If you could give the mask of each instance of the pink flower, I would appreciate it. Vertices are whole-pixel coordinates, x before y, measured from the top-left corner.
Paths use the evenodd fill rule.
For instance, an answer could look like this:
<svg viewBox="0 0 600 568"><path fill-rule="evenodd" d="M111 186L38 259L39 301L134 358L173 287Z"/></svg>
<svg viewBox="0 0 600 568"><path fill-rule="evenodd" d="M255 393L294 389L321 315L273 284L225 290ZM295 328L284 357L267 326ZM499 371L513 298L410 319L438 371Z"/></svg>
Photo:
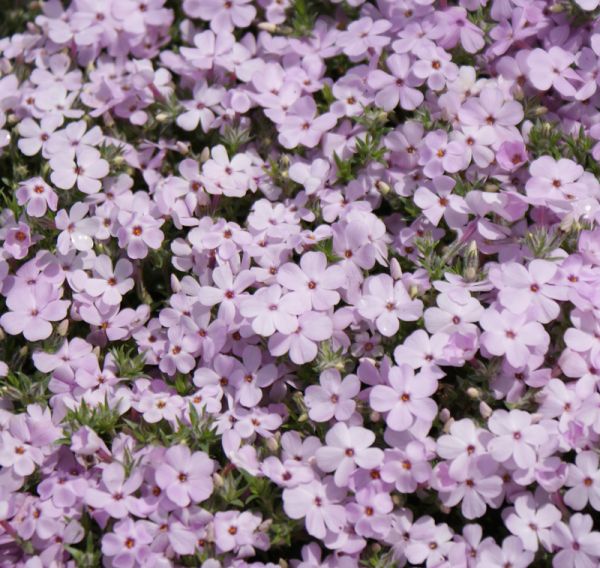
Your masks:
<svg viewBox="0 0 600 568"><path fill-rule="evenodd" d="M585 172L582 167L569 159L563 159L555 160L549 156L543 156L530 163L529 172L532 176L527 182L525 188L528 197L536 204L545 204L549 202L561 202L570 196L576 196L585 192L585 185L578 181Z"/></svg>
<svg viewBox="0 0 600 568"><path fill-rule="evenodd" d="M61 209L57 214L55 220L56 228L62 231L59 235L57 241L57 249L63 254L67 254L70 250L75 249L79 251L86 251L91 249L94 243L93 238L96 234L99 228L99 220L95 217L87 217L89 210L89 205L79 201L73 204L68 214L65 209Z"/></svg>
<svg viewBox="0 0 600 568"><path fill-rule="evenodd" d="M515 367L524 366L531 355L531 348L536 348L545 352L551 339L541 324L529 320L525 314L516 315L507 310L500 312L490 307L481 316L480 324L485 331L481 336L481 344L493 355L500 356L505 355L509 363Z"/></svg>
<svg viewBox="0 0 600 568"><path fill-rule="evenodd" d="M553 525L552 530L553 544L560 549L553 559L553 568L577 568L597 565L600 558L600 532L593 531L593 520L591 516L577 513L570 517L568 526L565 522L559 521Z"/></svg>
<svg viewBox="0 0 600 568"><path fill-rule="evenodd" d="M131 568L136 565L142 564L150 555L150 545L153 541L153 524L146 521L135 521L130 518L125 518L114 526L113 531L104 535L102 539L102 552L106 557L111 558L112 565L116 568Z"/></svg>
<svg viewBox="0 0 600 568"><path fill-rule="evenodd" d="M486 430L476 426L474 422L468 418L464 418L455 422L451 425L449 434L441 435L437 440L437 452L440 457L451 461L449 468L449 473L451 477L456 479L463 478L470 468L472 461L487 453L487 445L493 436Z"/></svg>
<svg viewBox="0 0 600 568"><path fill-rule="evenodd" d="M319 379L320 385L311 385L305 391L305 402L309 409L309 417L318 422L325 422L333 418L340 421L348 420L354 412L356 405L354 399L360 390L360 381L356 375L348 375L342 380L339 372L335 369L328 369L322 372Z"/></svg>
<svg viewBox="0 0 600 568"><path fill-rule="evenodd" d="M327 432L325 440L326 445L318 449L315 454L316 462L321 471L330 472L335 471L334 478L334 483L340 487L347 486L350 477L357 467L365 469L373 469L380 465L383 460L383 450L369 447L375 442L375 434L371 431L361 427L348 427L344 422L338 422Z"/></svg>
<svg viewBox="0 0 600 568"><path fill-rule="evenodd" d="M193 95L193 100L181 102L186 111L178 116L176 120L177 125L187 131L194 131L200 122L201 128L205 133L210 130L215 119L215 112L219 104L223 99L225 95L225 90L221 87L209 87L205 81L200 81L194 86Z"/></svg>
<svg viewBox="0 0 600 568"><path fill-rule="evenodd" d="M548 433L542 425L532 424L532 415L527 412L515 409L508 412L504 410L498 410L493 413L488 422L488 428L497 436L488 443L488 449L493 458L500 463L506 462L509 458L513 458L518 467L528 469L534 466L537 460L536 450L548 440Z"/></svg>
<svg viewBox="0 0 600 568"><path fill-rule="evenodd" d="M501 548L494 543L492 543L481 551L481 564L494 568L503 568L508 565L515 568L526 568L531 565L534 559L534 555L531 551L524 550L521 540L515 536L509 536L503 540Z"/></svg>
<svg viewBox="0 0 600 568"><path fill-rule="evenodd" d="M289 352L289 356L291 361L299 365L312 361L317 356L318 350L316 342L324 341L330 338L333 332L333 323L330 317L321 314L316 312L311 311L303 314L298 318L295 330L289 334L284 334L277 332L269 338L268 346L271 354L275 356L280 356Z"/></svg>
<svg viewBox="0 0 600 568"><path fill-rule="evenodd" d="M422 80L415 77L410 71L411 60L407 54L393 54L386 59L386 65L391 75L381 70L374 70L369 73L368 80L369 86L378 91L374 102L388 112L393 109L400 103L401 108L408 110L414 110L423 102L424 96L416 87L422 85Z"/></svg>
<svg viewBox="0 0 600 568"><path fill-rule="evenodd" d="M390 368L388 379L391 386L383 385L377 385L370 391L369 402L372 409L381 412L387 412L386 422L390 428L396 431L404 431L410 429L418 419L427 423L432 422L437 413L437 405L430 397L437 389L437 380L423 372L415 376L413 369L407 365Z"/></svg>
<svg viewBox="0 0 600 568"><path fill-rule="evenodd" d="M143 473L139 468L132 471L127 477L124 469L121 464L115 462L106 466L102 472L102 482L99 488L89 487L85 494L85 502L92 507L106 511L111 517L119 519L126 518L129 514L140 515L140 500L133 495L143 483Z"/></svg>
<svg viewBox="0 0 600 568"><path fill-rule="evenodd" d="M240 314L251 321L252 328L256 333L265 337L269 337L277 331L284 335L289 335L297 329L297 316L308 310L308 304L302 305L295 294L282 294L282 288L277 283L268 287L259 289L251 296L244 297L240 303Z"/></svg>
<svg viewBox="0 0 600 568"><path fill-rule="evenodd" d="M528 75L528 79L534 87L541 91L546 91L553 87L562 95L568 97L575 96L576 90L571 81L579 82L579 77L575 71L570 69L570 65L575 61L574 55L557 46L552 46L548 51L538 48L532 50L527 59Z"/></svg>
<svg viewBox="0 0 600 568"><path fill-rule="evenodd" d="M380 53L381 49L391 41L389 37L382 35L390 29L392 25L389 21L383 19L375 21L368 17L365 17L350 23L346 31L342 32L338 37L337 44L342 47L345 54L351 57L357 57L364 56L367 52L376 53Z"/></svg>
<svg viewBox="0 0 600 568"><path fill-rule="evenodd" d="M564 494L564 500L567 505L575 510L580 511L589 503L595 510L600 511L600 481L599 458L597 453L593 451L583 451L576 456L574 464L569 464L568 474L566 485L572 488Z"/></svg>
<svg viewBox="0 0 600 568"><path fill-rule="evenodd" d="M491 268L489 272L489 279L499 290L498 299L504 307L516 314L528 313L538 321L542 323L548 323L558 317L560 309L555 299L565 299L565 292L563 288L556 286L551 283L558 269L557 264L541 259L534 259L527 268L516 262L508 262Z"/></svg>
<svg viewBox="0 0 600 568"><path fill-rule="evenodd" d="M26 257L32 242L30 228L26 223L20 222L16 226L10 227L7 231L2 249L11 256L16 259L22 259Z"/></svg>
<svg viewBox="0 0 600 568"><path fill-rule="evenodd" d="M363 294L357 303L357 310L362 317L375 323L379 332L388 337L393 336L399 330L399 320L406 321L416 321L422 314L423 304L421 300L411 299L404 285L401 281L394 282L391 276L384 274L368 277L363 287Z"/></svg>
<svg viewBox="0 0 600 568"><path fill-rule="evenodd" d="M58 203L58 198L56 194L48 184L46 184L42 178L36 177L21 183L16 193L18 205L22 205L27 204L26 210L28 215L34 217L43 217L49 207L51 211L56 211Z"/></svg>
<svg viewBox="0 0 600 568"><path fill-rule="evenodd" d="M0 317L0 323L6 332L13 335L22 333L28 341L36 341L45 339L52 334L52 326L50 322L61 320L66 318L69 301L59 299L62 294L62 289L58 290L48 282L39 282L32 287L17 287L8 294L6 304L9 310Z"/></svg>
<svg viewBox="0 0 600 568"><path fill-rule="evenodd" d="M339 534L346 522L346 512L344 507L338 504L344 497L346 493L344 489L335 485L331 477L326 477L323 481L315 480L297 487L284 489L282 497L284 511L290 518L295 519L305 518L306 529L308 533L316 538L324 539L328 530Z"/></svg>
<svg viewBox="0 0 600 568"><path fill-rule="evenodd" d="M519 140L510 140L502 142L496 154L496 160L500 167L509 172L515 171L527 162L529 158L524 143Z"/></svg>
<svg viewBox="0 0 600 568"><path fill-rule="evenodd" d="M256 14L256 9L251 4L251 0L233 0L229 1L217 0L184 0L183 5L183 9L188 16L194 18L200 18L210 22L211 29L216 33L232 31L235 27L244 28L251 24Z"/></svg>
<svg viewBox="0 0 600 568"><path fill-rule="evenodd" d="M314 99L310 96L304 96L299 99L292 105L280 124L278 141L287 149L291 149L301 145L312 148L318 145L324 133L333 128L336 123L336 116L332 113L327 113L317 116L317 108Z"/></svg>
<svg viewBox="0 0 600 568"><path fill-rule="evenodd" d="M76 152L75 159L71 159L63 154L58 154L53 156L50 161L50 165L53 170L50 177L53 183L58 187L62 189L71 189L75 184L82 193L93 194L99 192L102 186L100 180L108 175L109 171L109 165L107 161L101 158L100 152L94 148L88 147L81 147Z"/></svg>
<svg viewBox="0 0 600 568"><path fill-rule="evenodd" d="M202 178L204 182L206 191L211 194L221 194L232 197L241 197L246 193L250 186L250 176L251 160L246 154L236 154L230 160L224 145L219 145L212 148L211 153L211 158L204 163L202 170Z"/></svg>
<svg viewBox="0 0 600 568"><path fill-rule="evenodd" d="M119 259L113 269L111 259L106 255L99 255L94 262L94 275L91 279L81 272L73 277L81 280L81 285L90 296L100 299L108 305L117 305L121 303L122 296L134 287L134 281L130 277L133 272L133 266L127 259Z"/></svg>
<svg viewBox="0 0 600 568"><path fill-rule="evenodd" d="M455 185L455 181L448 177L443 175L433 179L433 190L425 186L420 186L416 191L414 195L414 203L423 210L424 216L434 225L438 225L443 216L450 228L461 227L467 222L469 210L463 198L457 195L453 195L452 191Z"/></svg>
<svg viewBox="0 0 600 568"><path fill-rule="evenodd" d="M206 500L211 494L213 489L212 476L214 469L214 462L203 452L196 452L192 454L187 446L177 445L169 448L164 456L164 460L156 469L156 483L166 494L171 501L181 507L185 507L192 503L196 503Z"/></svg>
<svg viewBox="0 0 600 568"><path fill-rule="evenodd" d="M242 512L234 511L226 511L224 512L217 512L214 519L215 542L220 553L221 552L236 551L240 557L254 555L254 546L262 544L257 538L256 532L262 521L261 517L249 511ZM268 545L268 540L260 547L265 549L264 545Z"/></svg>
<svg viewBox="0 0 600 568"><path fill-rule="evenodd" d="M531 494L525 494L516 498L513 509L506 509L504 516L504 522L507 528L522 541L524 549L536 553L539 547L538 540L548 550L552 549L551 527L561 519L561 512L551 503L537 504Z"/></svg>
<svg viewBox="0 0 600 568"><path fill-rule="evenodd" d="M329 309L339 302L340 296L336 290L342 287L345 282L345 276L340 266L333 266L327 267L327 260L325 254L320 252L307 252L300 258L300 266L294 263L286 263L277 271L277 282L293 292L293 300L300 305L305 305L319 311L324 311Z"/></svg>
<svg viewBox="0 0 600 568"><path fill-rule="evenodd" d="M19 150L27 156L35 156L42 148L42 156L47 157L45 150L51 135L54 131L62 125L63 119L60 115L52 114L47 114L42 119L39 125L34 119L27 117L20 122L18 128L21 137L18 143Z"/></svg>
<svg viewBox="0 0 600 568"><path fill-rule="evenodd" d="M423 171L426 176L433 179L444 174L444 172L455 173L468 167L468 156L465 143L458 140L449 141L447 133L443 130L436 130L427 134L423 140L420 150L419 159L419 164L424 166Z"/></svg>

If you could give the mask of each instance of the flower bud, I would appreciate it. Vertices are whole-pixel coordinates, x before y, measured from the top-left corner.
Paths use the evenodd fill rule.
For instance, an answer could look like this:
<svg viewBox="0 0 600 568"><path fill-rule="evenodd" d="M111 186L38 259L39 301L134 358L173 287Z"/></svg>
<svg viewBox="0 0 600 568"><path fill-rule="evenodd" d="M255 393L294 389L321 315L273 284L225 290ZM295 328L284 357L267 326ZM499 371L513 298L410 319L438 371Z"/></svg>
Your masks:
<svg viewBox="0 0 600 568"><path fill-rule="evenodd" d="M201 163L203 163L209 160L210 156L210 150L208 147L204 147L200 154L199 158Z"/></svg>
<svg viewBox="0 0 600 568"><path fill-rule="evenodd" d="M380 413L376 411L372 411L369 416L370 421L374 423L379 422L381 419L381 415Z"/></svg>
<svg viewBox="0 0 600 568"><path fill-rule="evenodd" d="M224 486L224 480L222 476L219 473L215 472L212 476L213 483L216 489L220 488Z"/></svg>
<svg viewBox="0 0 600 568"><path fill-rule="evenodd" d="M439 415L438 415L440 420L444 423L449 422L447 421L451 419L451 414L449 409L445 408L444 408L440 410Z"/></svg>
<svg viewBox="0 0 600 568"><path fill-rule="evenodd" d="M168 120L169 116L167 113L163 112L157 114L155 118L157 122L162 123L166 122Z"/></svg>
<svg viewBox="0 0 600 568"><path fill-rule="evenodd" d="M182 286L179 280L175 274L172 274L170 278L170 282L173 293L177 293L181 292L182 288Z"/></svg>
<svg viewBox="0 0 600 568"><path fill-rule="evenodd" d="M479 405L479 411L481 416L485 419L487 419L492 415L493 411L491 407L484 401L481 401Z"/></svg>
<svg viewBox="0 0 600 568"><path fill-rule="evenodd" d="M70 319L66 318L62 321L61 321L57 328L57 332L59 336L64 337L67 335L69 328L69 320Z"/></svg>
<svg viewBox="0 0 600 568"><path fill-rule="evenodd" d="M395 280L399 280L402 276L402 270L398 260L396 258L392 258L390 262L390 273L393 279Z"/></svg>
<svg viewBox="0 0 600 568"><path fill-rule="evenodd" d="M267 438L266 443L267 448L272 452L276 452L277 451L279 447L279 443L275 436L274 436L270 438Z"/></svg>
<svg viewBox="0 0 600 568"><path fill-rule="evenodd" d="M474 387L469 387L466 391L467 396L472 399L479 400L482 394L480 390Z"/></svg>
<svg viewBox="0 0 600 568"><path fill-rule="evenodd" d="M380 193L384 196L390 193L391 189L391 187L385 182L381 180L377 180L375 183L375 186Z"/></svg>
<svg viewBox="0 0 600 568"><path fill-rule="evenodd" d="M448 433L449 432L451 427L454 423L455 422L454 418L449 418L445 423L443 428L443 432L446 433Z"/></svg>
<svg viewBox="0 0 600 568"><path fill-rule="evenodd" d="M269 22L262 22L258 24L258 28L264 31L266 31L270 33L275 33L277 30L277 25L274 24Z"/></svg>

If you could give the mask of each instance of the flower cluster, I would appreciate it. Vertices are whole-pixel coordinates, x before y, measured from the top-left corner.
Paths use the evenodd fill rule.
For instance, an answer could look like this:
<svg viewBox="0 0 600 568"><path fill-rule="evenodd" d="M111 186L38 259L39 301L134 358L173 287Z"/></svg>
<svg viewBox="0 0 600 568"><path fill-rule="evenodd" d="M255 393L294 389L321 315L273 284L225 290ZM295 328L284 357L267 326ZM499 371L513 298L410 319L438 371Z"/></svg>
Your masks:
<svg viewBox="0 0 600 568"><path fill-rule="evenodd" d="M598 0L104 0L40 1L25 5L0 1L0 389L0 565L28 568L84 567L347 568L415 565L429 568L588 567L600 565L600 13Z"/></svg>

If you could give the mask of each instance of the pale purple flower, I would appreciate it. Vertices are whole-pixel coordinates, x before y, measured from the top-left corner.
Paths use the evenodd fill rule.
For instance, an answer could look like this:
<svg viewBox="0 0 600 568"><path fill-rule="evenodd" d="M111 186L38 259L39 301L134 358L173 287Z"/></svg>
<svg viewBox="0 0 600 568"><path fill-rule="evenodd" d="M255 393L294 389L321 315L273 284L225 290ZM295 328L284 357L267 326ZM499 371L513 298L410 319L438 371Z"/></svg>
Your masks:
<svg viewBox="0 0 600 568"><path fill-rule="evenodd" d="M113 518L122 519L130 514L139 515L141 510L139 500L133 495L139 488L143 481L143 473L139 468L135 469L127 476L122 464L114 462L106 466L102 471L102 481L98 488L92 487L88 488L85 494L85 502L96 509L101 509L105 511Z"/></svg>
<svg viewBox="0 0 600 568"><path fill-rule="evenodd" d="M527 195L534 204L543 204L555 202L561 202L569 198L573 198L585 192L585 184L579 181L584 172L583 167L569 159L564 158L556 160L549 156L542 156L531 163L529 169L531 177L527 182L525 188Z"/></svg>
<svg viewBox="0 0 600 568"><path fill-rule="evenodd" d="M55 154L50 160L50 165L53 170L50 177L52 181L58 188L65 189L71 189L75 184L82 193L93 194L99 192L102 186L100 180L108 175L109 171L109 165L107 161L101 158L100 152L94 148L86 147L82 147L77 150L74 160L63 154Z"/></svg>
<svg viewBox="0 0 600 568"><path fill-rule="evenodd" d="M513 509L505 509L504 522L507 528L522 541L524 549L536 553L539 547L538 540L548 550L552 549L551 527L561 519L561 513L552 503L538 504L529 493L516 498Z"/></svg>
<svg viewBox="0 0 600 568"><path fill-rule="evenodd" d="M298 519L305 518L306 531L314 537L322 539L326 536L328 530L339 534L346 522L346 512L344 506L339 504L346 494L345 490L335 485L331 477L326 477L323 481L315 480L297 487L284 489L282 497L284 511L291 519Z"/></svg>
<svg viewBox="0 0 600 568"><path fill-rule="evenodd" d="M26 210L28 215L34 217L43 217L48 208L52 211L56 211L58 203L58 198L56 194L48 184L40 177L35 177L21 183L16 193L17 201L19 205L23 205L27 204Z"/></svg>
<svg viewBox="0 0 600 568"><path fill-rule="evenodd" d="M254 546L259 546L264 549L268 542L261 543L256 533L262 521L260 516L249 511L240 512L236 511L226 511L224 512L217 512L214 519L215 542L219 551L225 552L232 551L237 551L238 555L242 557L254 555Z"/></svg>
<svg viewBox="0 0 600 568"><path fill-rule="evenodd" d="M531 348L541 349L543 353L547 349L550 339L548 334L540 323L529 320L525 314L514 314L506 309L501 312L489 307L481 316L480 323L485 332L481 336L481 344L493 355L500 356L505 355L509 363L515 367L524 366L531 355Z"/></svg>
<svg viewBox="0 0 600 568"><path fill-rule="evenodd" d="M65 318L70 301L60 299L62 289L58 290L48 282L38 282L34 287L18 287L9 293L6 300L7 308L11 311L6 311L0 318L0 323L6 332L13 335L22 333L28 341L36 341L45 339L52 334L52 326L50 322L58 321Z"/></svg>
<svg viewBox="0 0 600 568"><path fill-rule="evenodd" d="M568 523L560 521L554 524L552 528L552 538L554 546L560 549L553 559L553 568L568 568L591 567L597 564L600 558L600 532L593 531L593 520L591 516L577 513L570 517Z"/></svg>
<svg viewBox="0 0 600 568"><path fill-rule="evenodd" d="M181 507L187 507L191 502L196 503L206 500L211 494L213 489L212 476L214 469L214 462L202 451L191 453L188 447L183 445L169 447L164 456L164 460L156 469L156 483L166 494L171 501Z"/></svg>
<svg viewBox="0 0 600 568"><path fill-rule="evenodd" d="M365 17L350 23L346 31L342 32L338 37L337 44L342 47L345 54L351 57L358 57L363 56L368 53L380 53L381 49L391 41L389 37L382 35L390 29L392 25L389 21L382 19L374 21L369 17Z"/></svg>
<svg viewBox="0 0 600 568"><path fill-rule="evenodd" d="M121 303L122 296L134 287L134 282L131 276L133 272L133 266L127 259L119 259L113 270L112 261L107 255L101 255L96 258L93 268L93 278L83 276L82 281L82 286L90 296L100 299L105 303L109 305L117 305Z"/></svg>
<svg viewBox="0 0 600 568"><path fill-rule="evenodd" d="M73 204L69 212L62 208L55 217L55 222L56 228L62 231L58 236L57 241L57 248L63 255L74 249L81 251L87 251L92 249L95 235L99 227L99 219L95 217L88 217L89 209L88 205L80 201Z"/></svg>
<svg viewBox="0 0 600 568"><path fill-rule="evenodd" d="M309 305L300 303L296 295L290 294L282 294L282 288L276 283L268 287L260 289L250 296L246 296L240 301L239 308L241 315L249 319L254 332L265 337L269 337L277 331L284 335L289 335L297 329L297 316L303 313L309 309Z"/></svg>
<svg viewBox="0 0 600 568"><path fill-rule="evenodd" d="M284 334L277 332L269 338L268 347L271 354L275 356L280 356L289 352L289 356L292 362L300 365L312 361L317 355L318 351L317 342L325 341L331 337L333 333L333 323L330 317L326 316L314 311L303 313L297 320L297 324L293 332L289 334Z"/></svg>
<svg viewBox="0 0 600 568"><path fill-rule="evenodd" d="M20 151L27 156L35 156L41 149L43 157L48 157L45 152L46 146L52 133L63 124L63 119L60 115L52 114L47 114L41 120L39 125L33 118L27 117L19 123L18 130L21 137L18 142L18 146Z"/></svg>
<svg viewBox="0 0 600 568"><path fill-rule="evenodd" d="M423 304L421 300L411 298L402 282L393 280L391 276L384 274L376 276L371 276L364 283L362 296L357 303L357 310L362 317L375 323L378 331L387 338L396 334L399 328L399 320L406 321L416 321L422 314Z"/></svg>
<svg viewBox="0 0 600 568"><path fill-rule="evenodd" d="M23 222L19 222L18 224L8 229L6 233L2 249L9 255L18 260L25 258L32 244L31 231L29 225Z"/></svg>
<svg viewBox="0 0 600 568"><path fill-rule="evenodd" d="M502 543L502 548L493 543L485 547L481 552L481 564L494 568L503 568L508 565L515 568L526 568L530 566L534 558L534 553L524 549L522 542L517 536L508 536Z"/></svg>
<svg viewBox="0 0 600 568"><path fill-rule="evenodd" d="M437 413L437 405L430 397L437 389L437 381L425 372L415 375L413 369L407 365L390 368L388 379L390 386L384 385L377 385L370 391L369 402L372 409L378 411L387 413L386 422L391 429L397 431L409 430L414 424L416 420L427 422L432 422Z"/></svg>
<svg viewBox="0 0 600 568"><path fill-rule="evenodd" d="M340 421L348 420L354 412L356 405L354 399L360 390L360 381L356 375L348 375L342 380L340 373L337 369L327 369L321 373L319 380L320 385L311 385L305 391L305 402L309 410L310 418L318 422L324 422L334 418Z"/></svg>
<svg viewBox="0 0 600 568"><path fill-rule="evenodd" d="M200 81L194 87L192 100L182 102L185 111L177 117L176 122L178 126L187 131L192 131L196 129L199 123L203 132L208 132L212 127L215 117L215 112L219 104L223 99L226 91L220 87L207 86L206 81Z"/></svg>
<svg viewBox="0 0 600 568"><path fill-rule="evenodd" d="M575 56L557 45L550 47L548 51L538 48L532 50L527 59L528 75L528 79L535 88L541 91L546 91L553 87L562 95L568 97L575 95L576 89L571 81L578 82L580 78L575 71L570 68L571 64L575 61Z"/></svg>
<svg viewBox="0 0 600 568"><path fill-rule="evenodd" d="M410 71L411 60L407 54L393 54L386 59L386 66L391 74L385 72L381 70L374 70L369 73L368 80L368 85L377 91L374 102L388 112L393 109L400 103L401 108L408 110L414 110L423 102L424 96L416 87L420 86L423 81L415 77Z"/></svg>
<svg viewBox="0 0 600 568"><path fill-rule="evenodd" d="M383 460L383 450L371 447L375 440L375 434L369 430L356 426L348 428L344 422L339 422L328 431L325 439L326 445L318 449L315 454L316 462L319 468L326 472L334 472L334 483L340 487L347 486L350 477L357 467L365 469L372 469L380 465Z"/></svg>
<svg viewBox="0 0 600 568"><path fill-rule="evenodd" d="M251 4L250 0L184 0L183 5L183 9L188 16L194 18L200 18L210 22L211 29L216 33L232 31L235 27L244 28L251 24L256 14L256 8Z"/></svg>
<svg viewBox="0 0 600 568"><path fill-rule="evenodd" d="M565 492L564 500L567 505L575 510L580 511L589 503L595 510L600 511L600 480L599 459L598 454L593 451L585 451L578 454L575 459L575 464L570 464L566 484L570 489Z"/></svg>
<svg viewBox="0 0 600 568"><path fill-rule="evenodd" d="M112 565L116 568L130 568L143 562L150 556L150 545L153 541L153 524L146 521L135 521L129 517L122 520L115 525L112 532L105 534L102 539L102 554L111 559Z"/></svg>
<svg viewBox="0 0 600 568"><path fill-rule="evenodd" d="M307 252L300 258L300 266L294 263L287 263L280 267L277 273L277 282L293 292L293 300L300 305L306 305L318 311L325 311L332 307L340 301L340 295L336 290L342 287L345 282L345 276L340 266L333 266L327 267L327 260L325 254L321 252Z"/></svg>
<svg viewBox="0 0 600 568"><path fill-rule="evenodd" d="M317 115L317 108L314 99L310 96L304 96L292 104L279 126L279 134L278 141L286 148L291 149L301 145L311 148L317 147L324 133L328 131L334 127L337 119L333 113L326 113L321 115Z"/></svg>
<svg viewBox="0 0 600 568"><path fill-rule="evenodd" d="M494 412L488 422L489 430L497 436L488 443L488 449L493 458L500 463L506 462L509 458L513 458L518 467L528 469L535 465L537 458L536 449L548 440L548 434L542 425L532 423L532 415L528 412L516 409L509 412L501 409Z"/></svg>

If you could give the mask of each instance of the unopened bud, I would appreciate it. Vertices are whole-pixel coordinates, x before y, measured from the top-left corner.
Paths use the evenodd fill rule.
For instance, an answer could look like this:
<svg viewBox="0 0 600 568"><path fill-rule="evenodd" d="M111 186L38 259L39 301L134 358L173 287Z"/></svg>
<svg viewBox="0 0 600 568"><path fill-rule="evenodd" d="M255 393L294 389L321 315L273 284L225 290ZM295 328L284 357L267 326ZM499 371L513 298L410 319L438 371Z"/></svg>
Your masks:
<svg viewBox="0 0 600 568"><path fill-rule="evenodd" d="M121 155L117 155L113 160L113 162L115 166L119 166L123 164L125 162L125 158Z"/></svg>
<svg viewBox="0 0 600 568"><path fill-rule="evenodd" d="M382 548L380 544L378 543L373 543L371 547L371 548L374 553L378 553L380 552Z"/></svg>
<svg viewBox="0 0 600 568"><path fill-rule="evenodd" d="M534 109L534 114L537 116L541 116L547 113L548 112L548 108L542 105L539 106Z"/></svg>
<svg viewBox="0 0 600 568"><path fill-rule="evenodd" d="M484 401L481 401L479 405L479 411L482 418L487 419L492 415L493 411L491 407Z"/></svg>
<svg viewBox="0 0 600 568"><path fill-rule="evenodd" d="M276 452L278 450L279 446L278 440L274 437L273 437L266 439L266 445L268 449L272 452Z"/></svg>
<svg viewBox="0 0 600 568"><path fill-rule="evenodd" d="M67 335L69 327L69 321L66 317L65 319L61 321L57 328L57 332L59 336L64 337Z"/></svg>
<svg viewBox="0 0 600 568"><path fill-rule="evenodd" d="M0 341L3 341L5 339L5 335L1 327L0 330Z"/></svg>
<svg viewBox="0 0 600 568"><path fill-rule="evenodd" d="M166 122L168 120L169 116L167 113L162 112L158 114L157 114L155 118L157 122L162 123Z"/></svg>
<svg viewBox="0 0 600 568"><path fill-rule="evenodd" d="M375 423L380 421L381 419L381 415L380 413L376 411L372 411L369 416L371 422Z"/></svg>
<svg viewBox="0 0 600 568"><path fill-rule="evenodd" d="M443 428L443 432L446 433L447 433L450 431L451 427L454 423L455 422L454 418L449 418L445 423Z"/></svg>
<svg viewBox="0 0 600 568"><path fill-rule="evenodd" d="M212 476L213 483L216 489L224 486L224 480L222 476L218 473L214 472Z"/></svg>
<svg viewBox="0 0 600 568"><path fill-rule="evenodd" d="M446 408L444 408L440 410L439 415L438 415L440 420L444 423L448 422L449 419L450 421L451 415L450 410Z"/></svg>
<svg viewBox="0 0 600 568"><path fill-rule="evenodd" d="M451 512L451 508L445 505L441 504L439 506L440 513L441 512L445 514L449 514Z"/></svg>
<svg viewBox="0 0 600 568"><path fill-rule="evenodd" d="M177 150L183 155L185 155L189 154L190 149L188 143L182 141L178 141L176 144Z"/></svg>
<svg viewBox="0 0 600 568"><path fill-rule="evenodd" d="M481 391L478 389L474 387L469 387L466 391L467 396L469 396L469 398L477 400L480 399L481 395Z"/></svg>
<svg viewBox="0 0 600 568"><path fill-rule="evenodd" d="M391 191L391 187L385 182L381 180L379 180L375 182L375 186L380 193L385 196L386 195Z"/></svg>
<svg viewBox="0 0 600 568"><path fill-rule="evenodd" d="M101 351L100 346L95 346L92 350L92 352L97 358L100 357Z"/></svg>
<svg viewBox="0 0 600 568"><path fill-rule="evenodd" d="M410 286L409 290L409 294L411 298L412 299L416 298L419 294L419 287L414 284Z"/></svg>
<svg viewBox="0 0 600 568"><path fill-rule="evenodd" d="M201 163L203 163L209 160L210 156L210 150L208 147L204 147L200 154L199 158Z"/></svg>
<svg viewBox="0 0 600 568"><path fill-rule="evenodd" d="M390 262L390 273L393 279L395 280L399 280L402 276L402 270L398 260L396 258L392 258Z"/></svg>
<svg viewBox="0 0 600 568"><path fill-rule="evenodd" d="M280 558L278 562L278 564L280 567L281 568L288 568L289 565L288 564L286 560Z"/></svg>
<svg viewBox="0 0 600 568"><path fill-rule="evenodd" d="M181 292L182 288L182 286L179 280L175 274L172 274L170 278L170 282L173 293L177 293Z"/></svg>
<svg viewBox="0 0 600 568"><path fill-rule="evenodd" d="M308 414L306 413L302 413L298 418L298 422L304 422L308 420Z"/></svg>
<svg viewBox="0 0 600 568"><path fill-rule="evenodd" d="M284 155L280 157L279 162L281 166L282 167L287 169L288 168L289 168L290 163L290 159L288 155L286 154L284 154Z"/></svg>
<svg viewBox="0 0 600 568"><path fill-rule="evenodd" d="M270 528L273 522L273 520L269 518L264 521L259 525L258 530L261 532L267 532Z"/></svg>
<svg viewBox="0 0 600 568"><path fill-rule="evenodd" d="M262 22L258 24L258 28L264 31L266 31L270 33L273 33L277 31L277 25L274 24L269 22Z"/></svg>
<svg viewBox="0 0 600 568"><path fill-rule="evenodd" d="M565 8L563 4L561 3L556 3L549 7L549 11L552 13L557 14L563 12Z"/></svg>
<svg viewBox="0 0 600 568"><path fill-rule="evenodd" d="M20 119L14 113L10 113L6 118L7 122L9 125L13 125L17 123Z"/></svg>
<svg viewBox="0 0 600 568"><path fill-rule="evenodd" d="M27 354L29 350L28 346L26 345L22 347L21 347L18 352L19 357L25 357Z"/></svg>
<svg viewBox="0 0 600 568"><path fill-rule="evenodd" d="M495 184L489 183L487 184L485 184L484 189L486 192L491 192L491 193L499 191L499 187Z"/></svg>

